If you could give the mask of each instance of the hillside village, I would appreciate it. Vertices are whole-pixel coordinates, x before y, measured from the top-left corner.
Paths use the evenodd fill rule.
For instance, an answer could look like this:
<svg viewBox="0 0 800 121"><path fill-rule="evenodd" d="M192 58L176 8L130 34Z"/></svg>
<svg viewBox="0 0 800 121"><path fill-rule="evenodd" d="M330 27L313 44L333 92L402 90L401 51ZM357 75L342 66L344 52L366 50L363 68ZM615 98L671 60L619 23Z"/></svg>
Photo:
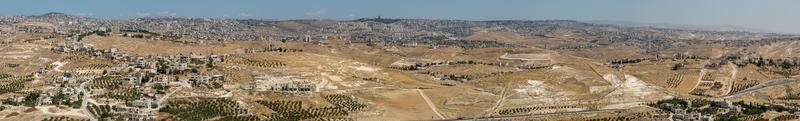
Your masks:
<svg viewBox="0 0 800 121"><path fill-rule="evenodd" d="M337 121L363 120L703 120L796 120L800 118L798 106L797 77L800 72L800 56L791 50L798 48L800 36L787 34L689 30L592 24L569 20L514 21L482 21L366 18L346 21L328 20L285 20L281 21L162 17L151 17L126 20L103 20L55 13L31 16L0 16L0 87L0 116L9 119L60 121L69 120L131 120L140 121L163 120L314 120Z"/></svg>

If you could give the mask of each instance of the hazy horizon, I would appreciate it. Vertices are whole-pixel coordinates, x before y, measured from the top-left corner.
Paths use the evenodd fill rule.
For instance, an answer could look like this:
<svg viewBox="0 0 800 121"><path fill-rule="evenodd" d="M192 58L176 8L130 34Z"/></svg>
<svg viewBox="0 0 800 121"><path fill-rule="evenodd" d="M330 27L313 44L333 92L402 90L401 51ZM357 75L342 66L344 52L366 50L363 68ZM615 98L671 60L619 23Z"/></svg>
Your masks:
<svg viewBox="0 0 800 121"><path fill-rule="evenodd" d="M663 1L638 1L632 0L610 1L531 1L513 0L509 1L445 0L425 1L421 0L393 1L348 0L338 1L328 1L318 0L296 1L282 0L272 1L236 0L227 1L189 0L156 1L152 0L136 1L103 1L93 0L71 1L33 1L11 0L4 4L0 5L0 15L6 16L19 15L38 15L51 12L58 12L73 15L105 19L123 19L159 16L170 16L196 18L266 19L273 20L308 19L325 19L348 20L378 17L412 19L477 20L575 20L584 22L602 20L666 24L734 26L783 33L800 34L800 16L796 16L794 12L800 10L800 1L781 0L769 1L721 0L697 1L685 0Z"/></svg>

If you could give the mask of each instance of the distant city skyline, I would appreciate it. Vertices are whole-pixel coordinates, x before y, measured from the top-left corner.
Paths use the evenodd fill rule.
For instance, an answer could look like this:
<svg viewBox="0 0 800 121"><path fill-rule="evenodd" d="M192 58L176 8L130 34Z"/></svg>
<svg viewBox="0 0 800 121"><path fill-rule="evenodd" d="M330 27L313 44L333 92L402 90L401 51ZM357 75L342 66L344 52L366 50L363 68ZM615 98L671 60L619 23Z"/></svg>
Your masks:
<svg viewBox="0 0 800 121"><path fill-rule="evenodd" d="M784 33L800 34L800 17L797 13L800 9L800 1L788 0L755 1L737 0L674 0L664 1L642 0L618 0L612 1L578 0L563 1L547 0L509 0L499 1L477 0L398 0L394 1L378 0L229 0L222 1L202 0L169 0L165 1L149 0L124 0L120 1L86 0L67 1L47 0L6 0L0 7L0 15L6 16L19 15L38 15L51 12L59 12L68 14L95 18L110 19L125 19L142 17L169 16L200 18L268 19L273 20L304 19L326 19L349 20L361 18L372 18L380 16L388 18L478 20L569 20L588 21L603 20L694 25L724 25L745 27Z"/></svg>

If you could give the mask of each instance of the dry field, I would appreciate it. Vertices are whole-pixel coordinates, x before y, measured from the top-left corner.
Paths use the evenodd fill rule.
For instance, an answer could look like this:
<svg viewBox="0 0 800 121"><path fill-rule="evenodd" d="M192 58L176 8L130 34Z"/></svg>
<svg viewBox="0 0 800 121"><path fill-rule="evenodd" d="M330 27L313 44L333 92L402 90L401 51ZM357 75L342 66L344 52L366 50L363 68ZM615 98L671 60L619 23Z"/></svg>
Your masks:
<svg viewBox="0 0 800 121"><path fill-rule="evenodd" d="M644 49L620 45L611 45L607 48L567 50L548 50L537 48L488 48L466 49L455 47L433 47L426 45L411 47L399 47L387 45L368 46L364 44L346 44L341 40L328 40L317 43L265 41L232 41L220 43L192 44L114 36L87 36L85 41L100 49L117 48L124 53L139 56L194 54L203 55L225 55L226 61L211 68L197 67L199 74L223 74L227 80L222 89L196 88L184 88L174 94L174 100L196 97L228 97L257 114L268 115L275 112L257 102L261 100L301 101L304 107L324 107L334 105L325 101L325 96L337 94L352 96L359 102L366 104L368 108L349 115L358 120L428 120L445 118L496 115L520 108L536 109L526 113L573 111L595 109L626 109L621 115L631 115L654 110L642 107L643 103L669 98L674 96L700 98L689 94L703 81L722 83L722 89L706 91L713 96L724 95L732 87L752 82L759 83L780 77L752 66L737 68L728 65L715 69L705 69L704 59L649 61L625 65L618 68L606 64L609 60L619 59L652 57L643 53ZM113 66L116 62L79 53L56 53L50 49L56 38L0 45L0 71L14 76L24 76L42 68L51 68L58 73L48 73L29 85L33 88L45 87L44 82L52 81L65 72L87 71ZM311 80L317 85L316 92L308 94L293 94L251 91L239 87L253 81L254 77L262 75L287 76ZM575 33L561 31L547 38L528 38L504 32L490 32L475 34L468 39L495 39L515 43L525 43L559 39L555 42L583 41ZM690 46L665 50L660 54L669 55L680 53L716 57L739 50L715 48L708 49L704 46ZM799 85L791 85L783 87L773 87L735 99L760 100L759 92L773 97L785 94L785 90ZM425 67L419 70L404 70L389 68L395 65L413 65L417 64L456 61L472 61L476 64L442 64ZM466 81L441 80L424 72L432 72L450 75L469 75L474 78ZM301 50L297 52L264 52L244 53L246 48L265 48L269 46ZM609 113L593 113L577 115L565 115L566 119L582 119L616 115ZM324 23L281 23L280 27L297 28ZM21 113L15 117L56 116L39 111ZM542 68L524 69L515 67L532 63L546 65ZM5 116L24 109L13 108L0 114ZM678 70L672 70L674 64L686 65ZM190 75L175 75L182 80ZM713 75L710 80L702 80L706 75ZM555 117L544 116L536 119L547 119ZM495 64L499 62L510 64L505 66Z"/></svg>

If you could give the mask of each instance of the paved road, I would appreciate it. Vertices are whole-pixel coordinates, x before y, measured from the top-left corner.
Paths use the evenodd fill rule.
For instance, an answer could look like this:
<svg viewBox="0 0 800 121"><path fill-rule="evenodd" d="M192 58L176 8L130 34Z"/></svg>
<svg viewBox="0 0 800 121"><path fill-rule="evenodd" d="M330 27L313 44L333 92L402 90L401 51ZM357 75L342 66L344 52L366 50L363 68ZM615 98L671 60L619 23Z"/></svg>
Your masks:
<svg viewBox="0 0 800 121"><path fill-rule="evenodd" d="M728 95L721 97L723 98L727 98L734 97L739 95L744 94L762 89L770 87L782 85L790 83L793 83L798 81L797 79L789 78L785 78L783 79L779 79L771 80L768 82L759 84L742 90L741 91L729 93Z"/></svg>
<svg viewBox="0 0 800 121"><path fill-rule="evenodd" d="M90 118L91 121L97 121L97 120L90 112L87 108L88 102L91 96L90 95L87 91L84 90L86 84L91 82L93 80L89 80L89 81L84 82L80 84L78 91L82 93L83 95L83 97L80 109L82 110L82 112L86 114L88 118Z"/></svg>
<svg viewBox="0 0 800 121"><path fill-rule="evenodd" d="M503 115L489 116L469 117L464 117L453 119L435 120L438 121L455 121L474 120L485 120L498 119L502 119L518 117L529 117L536 116L557 115L570 114L591 113L605 112L616 111L620 111L624 109L602 109L600 110L589 110L575 111L561 112L545 113L533 114L535 113L519 114Z"/></svg>

